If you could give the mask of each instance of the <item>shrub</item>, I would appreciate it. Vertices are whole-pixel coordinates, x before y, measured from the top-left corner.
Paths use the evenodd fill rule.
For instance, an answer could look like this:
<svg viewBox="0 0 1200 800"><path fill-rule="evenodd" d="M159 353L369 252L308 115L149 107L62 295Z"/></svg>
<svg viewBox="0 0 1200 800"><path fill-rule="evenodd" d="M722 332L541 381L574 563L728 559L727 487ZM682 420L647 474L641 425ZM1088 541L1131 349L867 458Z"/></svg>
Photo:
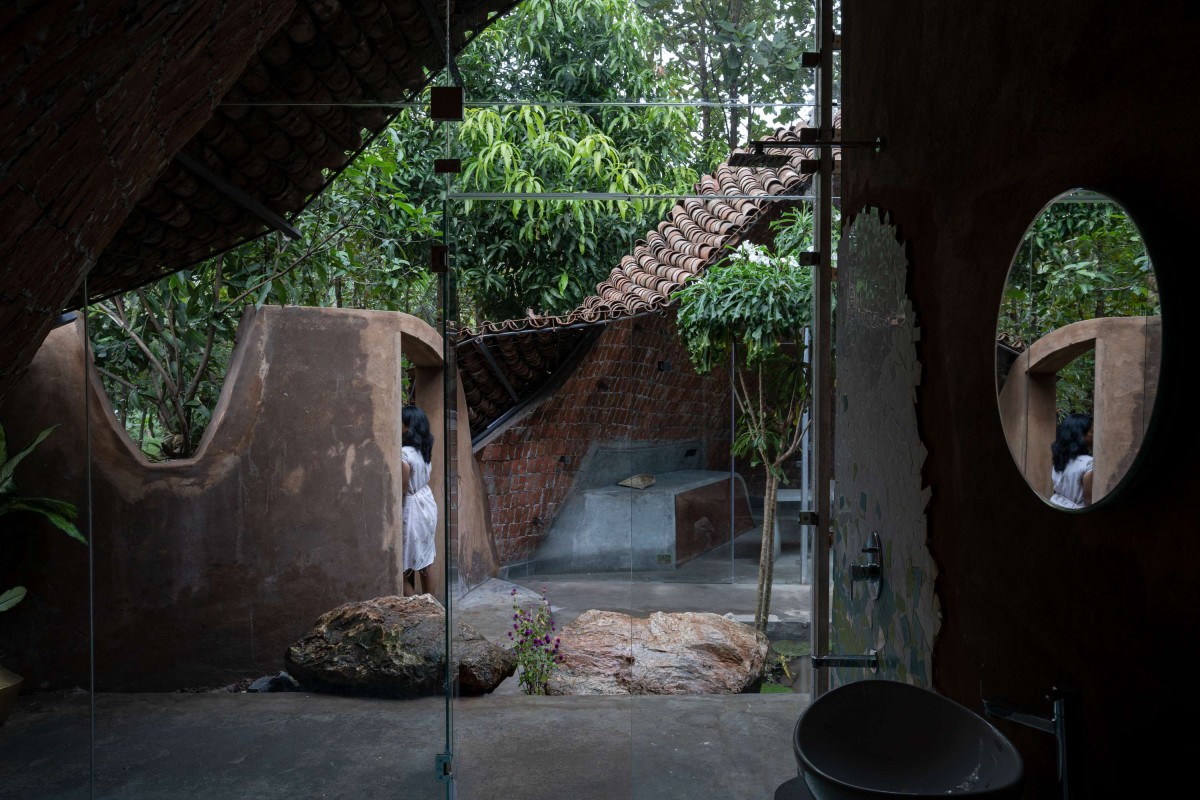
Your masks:
<svg viewBox="0 0 1200 800"><path fill-rule="evenodd" d="M560 640L556 635L556 626L544 587L540 602L530 609L522 608L517 598L517 589L513 588L511 594L513 601L512 629L508 634L513 641L512 648L516 656L518 667L519 683L524 693L534 695L545 695L548 681L554 669L564 659L560 653Z"/></svg>

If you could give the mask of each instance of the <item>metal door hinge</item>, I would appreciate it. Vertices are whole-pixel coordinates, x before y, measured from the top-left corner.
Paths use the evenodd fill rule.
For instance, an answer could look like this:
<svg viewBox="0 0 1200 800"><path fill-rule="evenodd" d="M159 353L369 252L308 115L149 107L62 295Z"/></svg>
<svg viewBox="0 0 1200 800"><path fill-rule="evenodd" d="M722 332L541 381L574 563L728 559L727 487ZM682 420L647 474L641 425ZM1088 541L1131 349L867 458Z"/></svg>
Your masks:
<svg viewBox="0 0 1200 800"><path fill-rule="evenodd" d="M445 752L436 755L435 765L436 775L438 782L445 783L453 781L453 754L449 752Z"/></svg>

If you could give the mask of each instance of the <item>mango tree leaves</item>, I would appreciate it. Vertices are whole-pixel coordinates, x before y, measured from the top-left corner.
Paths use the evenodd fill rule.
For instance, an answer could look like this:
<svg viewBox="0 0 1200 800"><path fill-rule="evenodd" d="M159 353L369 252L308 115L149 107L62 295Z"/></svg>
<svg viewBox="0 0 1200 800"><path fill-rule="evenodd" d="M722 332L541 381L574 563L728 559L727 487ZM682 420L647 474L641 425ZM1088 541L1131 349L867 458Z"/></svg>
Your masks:
<svg viewBox="0 0 1200 800"><path fill-rule="evenodd" d="M576 308L610 272L637 239L660 220L672 201L645 199L582 200L553 197L564 194L670 195L688 192L697 179L696 111L675 106L642 108L611 104L680 97L683 78L676 66L663 67L657 48L663 30L624 0L530 0L483 32L458 62L467 81L466 96L514 103L469 107L455 146L465 160L455 188L463 192L519 194L504 200L467 200L453 206L459 275L467 320L523 318L527 312L561 314Z"/></svg>
<svg viewBox="0 0 1200 800"><path fill-rule="evenodd" d="M801 103L812 100L814 72L801 64L802 53L815 49L814 4L806 0L636 0L639 7L663 23L665 49L686 66L688 97L706 101L752 101L761 107L761 113L751 120L750 138L759 138L771 125L786 125L798 119L800 109L779 107L779 103ZM719 142L725 153L741 144L748 109L716 106L704 108L702 137L705 142Z"/></svg>

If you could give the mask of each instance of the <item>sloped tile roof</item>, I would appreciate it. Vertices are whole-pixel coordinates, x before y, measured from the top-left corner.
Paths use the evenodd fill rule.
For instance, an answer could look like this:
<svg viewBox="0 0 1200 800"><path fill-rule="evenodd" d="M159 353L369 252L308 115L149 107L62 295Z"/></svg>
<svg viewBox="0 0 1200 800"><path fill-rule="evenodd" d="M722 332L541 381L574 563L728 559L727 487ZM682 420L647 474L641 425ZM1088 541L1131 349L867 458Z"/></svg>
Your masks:
<svg viewBox="0 0 1200 800"><path fill-rule="evenodd" d="M127 291L253 239L270 230L264 219L203 175L209 172L278 216L289 220L308 205L395 116L398 110L376 104L411 101L444 64L446 0L301 0L287 24L258 51L202 130L162 172L153 188L139 201L89 274L93 300ZM455 0L451 7L451 47L456 53L496 17L516 5L517 0ZM428 4L438 21L429 19Z"/></svg>
<svg viewBox="0 0 1200 800"><path fill-rule="evenodd" d="M535 316L483 324L476 329L463 329L456 342L459 376L468 400L472 436L477 438L553 380L558 369L570 369L580 355L579 350L594 338L586 328L645 313L661 312L673 303L670 294L723 258L727 250L745 241L767 236L767 224L793 203L752 199L756 196L778 198L802 195L810 189L811 176L800 173L801 161L816 156L809 148L776 150L790 156L787 164L777 169L732 167L726 162L695 185L695 195L712 195L712 199L687 198L676 202L665 219L643 237L584 302L565 316ZM779 130L771 140L800 143L800 126Z"/></svg>

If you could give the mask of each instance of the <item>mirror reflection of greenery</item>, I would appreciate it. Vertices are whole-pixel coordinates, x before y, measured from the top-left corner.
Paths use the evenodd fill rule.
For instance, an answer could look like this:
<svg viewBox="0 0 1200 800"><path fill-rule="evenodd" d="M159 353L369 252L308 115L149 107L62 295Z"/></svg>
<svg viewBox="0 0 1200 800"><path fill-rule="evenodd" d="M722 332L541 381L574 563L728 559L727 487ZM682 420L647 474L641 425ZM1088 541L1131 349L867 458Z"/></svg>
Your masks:
<svg viewBox="0 0 1200 800"><path fill-rule="evenodd" d="M1056 329L1078 321L1103 317L1149 316L1160 314L1159 296L1153 268L1136 225L1120 205L1114 203L1057 201L1046 208L1027 231L1009 274L1000 310L997 334L1021 350ZM1074 412L1091 413L1095 355L1090 352L1074 360L1058 374L1059 416Z"/></svg>

